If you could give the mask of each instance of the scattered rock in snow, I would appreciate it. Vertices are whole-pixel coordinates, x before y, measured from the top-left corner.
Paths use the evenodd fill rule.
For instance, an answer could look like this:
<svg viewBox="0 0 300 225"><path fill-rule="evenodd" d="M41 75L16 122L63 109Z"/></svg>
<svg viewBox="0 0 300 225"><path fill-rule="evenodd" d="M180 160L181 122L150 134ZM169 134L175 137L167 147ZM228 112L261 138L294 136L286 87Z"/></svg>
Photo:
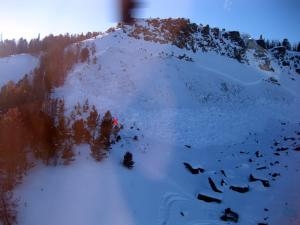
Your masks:
<svg viewBox="0 0 300 225"><path fill-rule="evenodd" d="M224 180L223 178L221 181L221 186L227 185L227 184Z"/></svg>
<svg viewBox="0 0 300 225"><path fill-rule="evenodd" d="M121 140L121 136L119 134L116 138L116 142L119 142Z"/></svg>
<svg viewBox="0 0 300 225"><path fill-rule="evenodd" d="M184 163L185 168L191 172L192 174L196 174L203 173L205 170L201 168L194 168L188 163L184 162L183 165Z"/></svg>
<svg viewBox="0 0 300 225"><path fill-rule="evenodd" d="M241 151L240 150L240 154L249 154L249 152Z"/></svg>
<svg viewBox="0 0 300 225"><path fill-rule="evenodd" d="M224 193L222 191L217 188L213 180L209 177L209 179L208 177L209 183L213 191L220 193Z"/></svg>
<svg viewBox="0 0 300 225"><path fill-rule="evenodd" d="M286 147L279 147L281 148L277 148L276 151L287 151L289 149Z"/></svg>
<svg viewBox="0 0 300 225"><path fill-rule="evenodd" d="M224 170L222 170L220 171L223 176L226 177L227 177Z"/></svg>
<svg viewBox="0 0 300 225"><path fill-rule="evenodd" d="M231 208L226 208L223 215L219 218L224 221L229 221L237 223L239 218L239 215L235 212L230 209Z"/></svg>
<svg viewBox="0 0 300 225"><path fill-rule="evenodd" d="M265 166L260 167L256 168L256 170L263 170L268 168Z"/></svg>
<svg viewBox="0 0 300 225"><path fill-rule="evenodd" d="M241 193L244 193L249 192L249 186L245 187L232 186L232 184L229 188L234 191Z"/></svg>
<svg viewBox="0 0 300 225"><path fill-rule="evenodd" d="M255 155L257 158L262 157L264 156L259 152L261 151L257 151L256 150Z"/></svg>
<svg viewBox="0 0 300 225"><path fill-rule="evenodd" d="M133 140L137 141L138 140L138 136L135 135L133 138Z"/></svg>
<svg viewBox="0 0 300 225"><path fill-rule="evenodd" d="M279 86L280 86L280 85L279 81L275 78L274 77L270 77L264 81L268 82Z"/></svg>
<svg viewBox="0 0 300 225"><path fill-rule="evenodd" d="M300 151L300 146L296 146L298 147L294 148L295 151Z"/></svg>
<svg viewBox="0 0 300 225"><path fill-rule="evenodd" d="M219 199L205 195L201 194L198 194L197 199L210 203L213 202L220 204L222 201Z"/></svg>
<svg viewBox="0 0 300 225"><path fill-rule="evenodd" d="M270 173L269 175L273 177L274 178L280 176L280 173Z"/></svg>
<svg viewBox="0 0 300 225"><path fill-rule="evenodd" d="M249 180L248 178L249 182L251 182L260 181L264 187L270 187L269 181L267 180L256 178L251 174L249 176Z"/></svg>
<svg viewBox="0 0 300 225"><path fill-rule="evenodd" d="M293 137L284 137L284 141L289 141L287 140L295 141L295 138Z"/></svg>

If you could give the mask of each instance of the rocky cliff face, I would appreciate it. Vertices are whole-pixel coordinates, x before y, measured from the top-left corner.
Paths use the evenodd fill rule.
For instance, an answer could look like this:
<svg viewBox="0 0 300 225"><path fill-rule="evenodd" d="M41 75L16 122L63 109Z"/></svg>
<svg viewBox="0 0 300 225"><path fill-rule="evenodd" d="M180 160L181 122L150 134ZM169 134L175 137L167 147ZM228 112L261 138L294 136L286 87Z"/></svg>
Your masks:
<svg viewBox="0 0 300 225"><path fill-rule="evenodd" d="M244 63L255 66L263 70L272 72L294 74L300 74L300 53L286 50L284 46L277 47L267 50L263 48L253 39L247 35L241 35L239 31L227 31L224 29L212 28L207 25L205 26L192 23L187 19L180 18L178 19L154 19L138 20L131 26L120 24L117 26L130 36L138 39L142 39L163 44L172 44L180 48L184 48L194 52L200 51L205 52L214 52L237 60L241 63Z"/></svg>

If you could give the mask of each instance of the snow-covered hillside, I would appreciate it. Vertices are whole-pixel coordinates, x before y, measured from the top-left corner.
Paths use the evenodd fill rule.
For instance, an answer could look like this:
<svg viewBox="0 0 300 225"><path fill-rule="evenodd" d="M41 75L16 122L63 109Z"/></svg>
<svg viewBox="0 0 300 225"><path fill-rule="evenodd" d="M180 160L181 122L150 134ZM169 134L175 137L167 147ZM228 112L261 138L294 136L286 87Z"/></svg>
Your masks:
<svg viewBox="0 0 300 225"><path fill-rule="evenodd" d="M223 56L215 52L189 51L168 43L160 44L130 37L120 28L97 38L85 41L82 45L91 49L88 63L78 63L68 75L64 85L54 90L52 97L65 99L66 114L70 114L76 103L84 103L86 99L103 115L108 109L124 126L120 133L121 140L113 145L108 158L100 162L96 162L89 156L90 151L87 145L76 146L76 160L68 166L47 167L40 165L33 168L23 182L15 191L15 195L19 197L18 220L21 225L71 225L128 224L188 225L229 224L220 218L228 207L239 215L238 224L244 225L265 224L283 224L296 225L300 223L300 203L298 194L300 155L299 151L300 137L300 120L298 111L300 104L300 77L294 73L289 74L260 70L253 61L243 64L234 59ZM129 170L121 164L123 157L126 151L132 152L135 163L133 169ZM217 198L216 202L204 202L203 196Z"/></svg>
<svg viewBox="0 0 300 225"><path fill-rule="evenodd" d="M8 57L0 58L0 88L4 85L10 81L17 82L24 77L25 74L29 74L31 73L33 69L37 67L39 60L35 57L28 54L21 54L19 55L13 55Z"/></svg>

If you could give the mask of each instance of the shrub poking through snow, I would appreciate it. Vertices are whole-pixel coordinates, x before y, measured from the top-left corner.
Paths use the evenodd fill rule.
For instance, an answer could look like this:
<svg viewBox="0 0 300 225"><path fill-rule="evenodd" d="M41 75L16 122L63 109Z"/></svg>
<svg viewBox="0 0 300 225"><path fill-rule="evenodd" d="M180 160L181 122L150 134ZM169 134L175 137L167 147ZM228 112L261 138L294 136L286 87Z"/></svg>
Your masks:
<svg viewBox="0 0 300 225"><path fill-rule="evenodd" d="M80 59L82 63L87 61L89 58L90 53L89 55L89 49L86 47L82 49L80 53Z"/></svg>
<svg viewBox="0 0 300 225"><path fill-rule="evenodd" d="M123 159L123 165L129 169L133 168L134 163L133 158L133 157L132 153L128 152L126 152Z"/></svg>

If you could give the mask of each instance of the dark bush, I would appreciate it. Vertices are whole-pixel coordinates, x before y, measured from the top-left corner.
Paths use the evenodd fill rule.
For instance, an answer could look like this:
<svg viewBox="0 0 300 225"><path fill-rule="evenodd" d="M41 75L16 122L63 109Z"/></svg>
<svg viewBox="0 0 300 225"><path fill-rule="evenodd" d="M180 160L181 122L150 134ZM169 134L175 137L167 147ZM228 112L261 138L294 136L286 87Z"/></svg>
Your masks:
<svg viewBox="0 0 300 225"><path fill-rule="evenodd" d="M129 169L133 168L134 163L133 158L133 157L132 153L128 152L126 152L123 159L123 165Z"/></svg>
<svg viewBox="0 0 300 225"><path fill-rule="evenodd" d="M0 223L1 221L3 225L10 225L17 224L17 212L16 207L17 209L18 204L17 200L13 199L13 195L12 192L8 191L4 192L3 190L0 190Z"/></svg>
<svg viewBox="0 0 300 225"><path fill-rule="evenodd" d="M80 53L80 58L81 62L86 62L89 58L89 49L86 47L82 49Z"/></svg>

